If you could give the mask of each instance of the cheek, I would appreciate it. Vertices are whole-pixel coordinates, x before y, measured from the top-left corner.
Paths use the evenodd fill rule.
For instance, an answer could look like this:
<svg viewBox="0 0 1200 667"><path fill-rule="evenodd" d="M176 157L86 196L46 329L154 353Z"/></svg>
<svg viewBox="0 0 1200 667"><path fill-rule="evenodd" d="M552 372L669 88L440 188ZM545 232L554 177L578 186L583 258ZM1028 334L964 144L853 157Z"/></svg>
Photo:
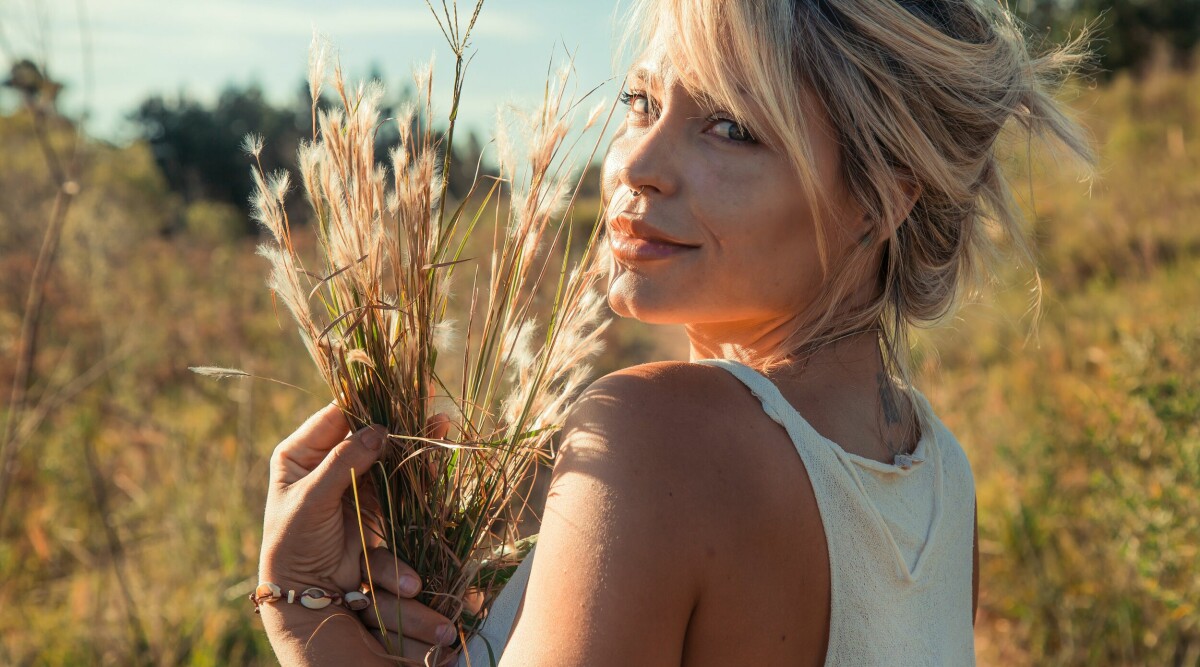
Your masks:
<svg viewBox="0 0 1200 667"><path fill-rule="evenodd" d="M626 129L622 127L617 133L604 157L601 170L601 199L602 205L606 206L619 185L619 172L624 168L628 151L625 147L622 139Z"/></svg>
<svg viewBox="0 0 1200 667"><path fill-rule="evenodd" d="M769 182L734 182L731 187L709 189L713 196L709 198L713 235L720 240L721 266L717 272L723 276L718 282L733 296L776 306L792 306L810 301L821 280L820 260L812 215L804 198L796 196L796 189L787 184Z"/></svg>
<svg viewBox="0 0 1200 667"><path fill-rule="evenodd" d="M796 195L797 186L755 172L748 177L735 179L724 177L708 179L700 185L705 194L695 212L699 219L708 220L709 231L741 266L742 270L754 273L768 268L777 269L783 264L794 263L814 245L812 220L805 199Z"/></svg>

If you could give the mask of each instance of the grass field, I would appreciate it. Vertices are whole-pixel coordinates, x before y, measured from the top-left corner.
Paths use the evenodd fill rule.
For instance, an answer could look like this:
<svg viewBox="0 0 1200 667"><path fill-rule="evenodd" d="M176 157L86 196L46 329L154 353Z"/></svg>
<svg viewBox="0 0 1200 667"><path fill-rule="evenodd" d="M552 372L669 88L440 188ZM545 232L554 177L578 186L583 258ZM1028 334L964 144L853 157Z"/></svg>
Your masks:
<svg viewBox="0 0 1200 667"><path fill-rule="evenodd" d="M978 643L982 665L1200 665L1200 200L1200 72L1163 71L1074 91L1072 103L1100 142L1102 172L1090 192L1075 174L1040 152L1029 170L1013 157L1014 188L1028 206L1046 292L1038 328L1026 317L1029 276L1015 270L979 305L969 306L944 327L921 334L917 346L920 386L969 452L978 482L983 582ZM55 271L51 276L31 395L41 420L22 441L12 489L0 523L0 665L273 664L265 638L244 597L253 588L269 453L276 442L326 399L285 313L276 314L252 239L229 240L237 212L209 202L185 206L169 194L145 144L114 147L90 143ZM26 116L0 118L0 273L0 386L9 387L27 285L53 195ZM679 333L623 321L614 326L597 371L686 354ZM234 366L309 388L314 395L266 383L223 383L193 376L186 367L198 364ZM164 238L153 231L183 219L188 232ZM61 127L52 137L65 143L71 130Z"/></svg>

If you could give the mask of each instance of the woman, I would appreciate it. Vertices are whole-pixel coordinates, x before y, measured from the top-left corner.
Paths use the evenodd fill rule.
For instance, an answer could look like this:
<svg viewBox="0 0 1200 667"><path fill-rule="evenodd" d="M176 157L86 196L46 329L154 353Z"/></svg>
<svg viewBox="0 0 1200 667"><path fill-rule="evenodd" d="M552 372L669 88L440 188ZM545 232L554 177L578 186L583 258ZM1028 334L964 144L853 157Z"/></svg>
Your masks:
<svg viewBox="0 0 1200 667"><path fill-rule="evenodd" d="M1084 138L1045 90L1045 79L1080 61L1069 48L1034 61L1006 9L985 0L644 0L631 15L640 54L627 80L628 115L605 160L606 226L613 259L607 297L616 314L657 324L683 324L691 344L691 363L651 363L623 370L599 379L579 398L565 426L535 558L504 592L485 628L504 665L838 665L973 664L972 630L978 578L973 481L964 452L907 379L907 329L943 318L981 275L1002 236L1023 252L1019 215L999 168L994 142L1011 118L1031 132L1051 134L1084 159L1091 159ZM361 580L354 519L341 501L350 468L363 471L377 456L379 433L368 429L349 438L337 410L328 407L280 445L274 459L260 577L293 588L356 589ZM284 664L387 664L354 617L282 604L262 604L264 622ZM441 618L409 599L399 571L376 565L376 583L401 610L414 655L439 638ZM473 664L488 664L485 651L471 649Z"/></svg>

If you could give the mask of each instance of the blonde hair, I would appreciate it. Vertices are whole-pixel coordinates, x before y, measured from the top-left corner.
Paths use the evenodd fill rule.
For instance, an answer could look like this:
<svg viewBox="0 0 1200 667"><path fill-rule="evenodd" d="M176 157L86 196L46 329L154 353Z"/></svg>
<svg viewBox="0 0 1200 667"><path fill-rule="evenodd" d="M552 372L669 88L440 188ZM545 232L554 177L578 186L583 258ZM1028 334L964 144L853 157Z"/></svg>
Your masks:
<svg viewBox="0 0 1200 667"><path fill-rule="evenodd" d="M912 326L934 324L953 312L966 295L974 294L994 264L1005 241L1032 267L1032 253L1022 228L1022 216L1001 169L996 143L1011 119L1028 135L1056 139L1086 166L1095 163L1088 136L1052 95L1057 85L1086 62L1085 33L1039 57L1030 56L1019 22L998 1L974 0L636 0L628 19L639 29L633 38L647 43L662 31L671 36L663 42L684 86L746 124L758 139L790 158L812 203L826 283L809 322L758 363L764 369L774 368L791 355L860 331L879 330L885 362L900 379L908 380L908 335ZM802 107L806 95L825 109L841 144L842 180L870 223L868 236L833 267L827 254L827 193L818 192ZM847 304L853 275L880 256L879 244L883 242L878 289L866 304ZM906 189L918 194L910 210Z"/></svg>

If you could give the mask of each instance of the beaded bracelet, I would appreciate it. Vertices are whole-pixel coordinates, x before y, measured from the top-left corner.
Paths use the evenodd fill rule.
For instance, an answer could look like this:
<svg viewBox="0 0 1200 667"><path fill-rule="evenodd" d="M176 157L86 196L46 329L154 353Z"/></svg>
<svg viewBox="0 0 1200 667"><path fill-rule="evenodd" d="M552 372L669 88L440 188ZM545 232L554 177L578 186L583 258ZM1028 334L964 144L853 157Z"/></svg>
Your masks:
<svg viewBox="0 0 1200 667"><path fill-rule="evenodd" d="M299 603L306 608L317 610L325 608L333 604L340 604L352 611L362 610L370 606L370 599L364 593L357 591L348 592L344 594L327 592L323 589L316 587L311 587L302 591L299 596ZM293 603L297 596L295 590L288 590L286 596L283 595L281 587L273 582L261 582L249 596L255 607L255 613L259 613L262 604L283 599L289 604Z"/></svg>

